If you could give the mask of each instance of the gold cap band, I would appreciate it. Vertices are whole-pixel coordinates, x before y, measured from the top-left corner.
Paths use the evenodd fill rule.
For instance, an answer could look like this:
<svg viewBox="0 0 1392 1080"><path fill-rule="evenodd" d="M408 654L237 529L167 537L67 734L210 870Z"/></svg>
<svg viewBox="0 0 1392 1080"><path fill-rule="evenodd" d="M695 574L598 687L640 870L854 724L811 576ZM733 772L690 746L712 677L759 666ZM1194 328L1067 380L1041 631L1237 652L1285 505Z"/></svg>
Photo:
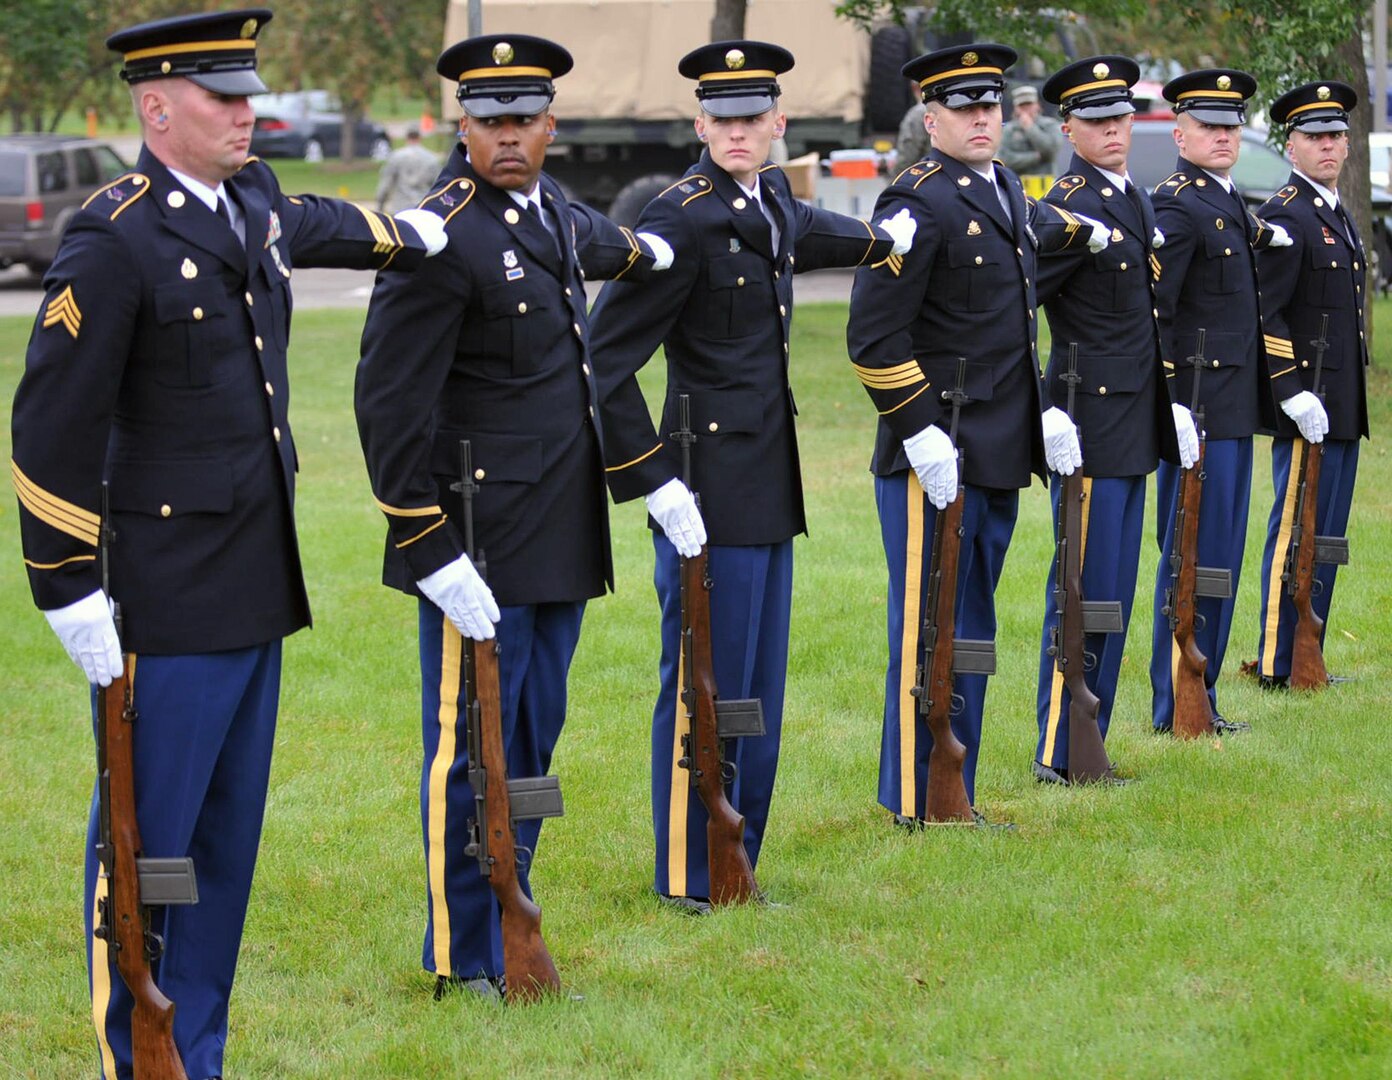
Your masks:
<svg viewBox="0 0 1392 1080"><path fill-rule="evenodd" d="M1177 95L1177 101L1195 97L1220 98L1238 100L1244 100L1244 95L1236 91L1223 91L1215 89L1204 89L1185 92Z"/></svg>
<svg viewBox="0 0 1392 1080"><path fill-rule="evenodd" d="M996 75L1003 76L1003 69L996 67L988 67L959 68L936 74L920 81L919 86L925 88L929 85L949 78L953 78L964 75Z"/></svg>
<svg viewBox="0 0 1392 1080"><path fill-rule="evenodd" d="M155 46L123 54L124 63L159 57L199 52L240 50L255 52L257 42L253 39L239 39L228 41L203 41Z"/></svg>
<svg viewBox="0 0 1392 1080"><path fill-rule="evenodd" d="M546 68L525 66L501 66L497 67L469 69L459 74L456 80L461 83L480 78L536 77L548 79L552 79L552 72Z"/></svg>
<svg viewBox="0 0 1392 1080"><path fill-rule="evenodd" d="M706 73L698 77L698 83L710 81L735 80L776 79L776 74L773 70L755 69L751 70L744 70Z"/></svg>
<svg viewBox="0 0 1392 1080"><path fill-rule="evenodd" d="M1086 91L1113 87L1126 89L1129 85L1125 80L1119 79L1096 81L1069 88L1061 93L1060 97L1065 98Z"/></svg>

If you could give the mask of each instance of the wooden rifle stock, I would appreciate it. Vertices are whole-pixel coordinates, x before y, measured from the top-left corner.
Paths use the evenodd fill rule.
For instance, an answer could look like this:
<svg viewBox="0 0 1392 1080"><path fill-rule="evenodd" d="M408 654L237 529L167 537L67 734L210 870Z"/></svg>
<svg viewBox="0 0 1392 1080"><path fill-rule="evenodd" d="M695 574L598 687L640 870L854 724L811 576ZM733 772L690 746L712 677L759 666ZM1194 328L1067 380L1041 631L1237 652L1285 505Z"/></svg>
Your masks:
<svg viewBox="0 0 1392 1080"><path fill-rule="evenodd" d="M149 906L142 901L140 880L143 849L136 813L133 738L136 717L132 693L133 660L123 652L123 671L107 687L99 689L97 700L97 735L99 814L98 854L106 890L99 900L95 936L106 942L121 978L132 996L131 1033L132 1069L135 1080L188 1080L173 1034L175 1005L155 984L150 964L162 953L163 942L149 925ZM107 544L111 535L107 483L102 485L101 557L104 595L109 595ZM113 613L119 638L121 619L118 606Z"/></svg>
<svg viewBox="0 0 1392 1080"><path fill-rule="evenodd" d="M1297 615L1293 639L1291 666L1288 683L1291 689L1320 690L1328 688L1329 678L1321 646L1324 622L1312 606L1318 591L1314 565L1323 562L1347 563L1347 542L1345 538L1329 539L1317 536L1318 496L1324 444L1311 444L1302 438L1296 512L1284 579ZM1324 354L1328 346L1327 333L1329 317L1327 313L1322 316L1320 336L1311 343L1316 347L1313 387L1322 404L1325 394L1320 384ZM1321 557L1321 547L1332 549L1328 557Z"/></svg>
<svg viewBox="0 0 1392 1080"><path fill-rule="evenodd" d="M462 639L467 707L466 734L469 763L469 781L474 791L475 809L471 842L466 852L475 855L500 906L507 1002L531 1001L560 988L559 975L541 933L541 909L523 890L518 873L514 820L524 817L554 816L560 813L559 787L552 778L542 778L548 795L554 791L554 806L535 814L514 814L512 795L519 782L509 782L503 739L498 640ZM475 486L469 440L461 440L461 490L463 500L466 550L481 576L487 575L483 553L474 549L472 499Z"/></svg>
<svg viewBox="0 0 1392 1080"><path fill-rule="evenodd" d="M758 710L757 725L746 733L762 735L762 714L759 702L720 702L714 675L711 640L709 555L704 547L696 557L680 557L682 677L682 699L690 729L683 738L685 752L679 764L688 769L692 783L707 813L707 841L710 901L714 905L746 903L760 895L744 841L744 817L730 803L724 786L733 778L733 765L725 761L720 710L722 705L744 706L744 711ZM691 487L690 447L696 438L690 424L689 395L679 395L679 431L672 433L682 448L684 482Z"/></svg>
<svg viewBox="0 0 1392 1080"><path fill-rule="evenodd" d="M1084 637L1088 630L1081 581L1084 488L1082 471L1078 469L1061 478L1056 554L1055 591L1058 619L1050 649L1070 697L1068 720L1068 780L1072 785L1114 779L1099 724L1100 700L1085 681L1089 658ZM1069 343L1069 369L1061 377L1068 387L1067 414L1072 420L1076 386L1081 379L1077 372L1077 343ZM1120 611L1116 611L1116 630L1120 630Z"/></svg>
<svg viewBox="0 0 1392 1080"><path fill-rule="evenodd" d="M1177 654L1173 672L1173 706L1172 733L1176 738L1193 739L1213 731L1214 715L1206 683L1207 658L1198 647L1195 634L1203 619L1197 612L1197 596L1202 595L1231 595L1230 583L1223 591L1206 591L1199 589L1198 530L1205 471L1206 441L1203 410L1200 404L1199 385L1205 357L1206 328L1198 328L1195 354L1188 359L1194 370L1190 411L1194 418L1199 440L1198 455L1193 467L1181 471L1171 543L1171 583L1162 612L1168 616Z"/></svg>
<svg viewBox="0 0 1392 1080"><path fill-rule="evenodd" d="M924 820L932 822L974 821L974 814L965 789L964 769L966 749L951 727L951 716L958 698L954 693L954 676L968 669L985 675L994 671L994 650L991 642L959 642L955 637L955 608L965 499L963 454L960 448L957 453L958 482L953 500L935 515L927 596L921 634L923 653L915 686L911 689L933 741L929 755ZM955 446L961 406L970 400L965 392L966 360L959 357L955 389L942 392L952 407L949 437ZM958 647L969 644L975 665L963 666Z"/></svg>

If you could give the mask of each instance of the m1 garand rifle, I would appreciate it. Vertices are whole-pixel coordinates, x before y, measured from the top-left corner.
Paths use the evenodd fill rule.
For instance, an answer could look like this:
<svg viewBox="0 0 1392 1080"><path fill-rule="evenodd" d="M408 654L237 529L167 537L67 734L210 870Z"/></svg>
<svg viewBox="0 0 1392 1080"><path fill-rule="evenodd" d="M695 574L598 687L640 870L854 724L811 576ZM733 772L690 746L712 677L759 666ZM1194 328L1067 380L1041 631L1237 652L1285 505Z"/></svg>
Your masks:
<svg viewBox="0 0 1392 1080"><path fill-rule="evenodd" d="M503 945L506 1001L530 1001L561 988L558 973L541 933L541 909L522 888L518 873L519 850L515 834L515 822L562 816L563 804L558 777L549 776L508 779L503 739L498 640L478 641L463 639L463 667L465 683L468 779L474 794L474 816L470 822L470 840L464 851L477 858L481 875L487 879L501 909L501 934ZM472 465L470 440L460 440L460 482L450 486L461 493L466 551L480 576L486 580L486 555L474 543L473 496L478 487Z"/></svg>
<svg viewBox="0 0 1392 1080"><path fill-rule="evenodd" d="M761 699L720 699L714 674L711 634L710 594L713 584L709 571L707 550L704 546L696 557L680 557L681 635L683 685L681 695L689 728L682 737L683 755L677 763L687 771L707 814L707 842L710 900L714 906L745 903L758 898L759 892L744 840L744 817L730 803L725 787L734 781L735 767L725 754L725 739L763 735L765 731ZM679 429L671 434L681 448L683 481L690 490L692 482L691 445L697 440L691 426L689 394L679 394Z"/></svg>
<svg viewBox="0 0 1392 1080"><path fill-rule="evenodd" d="M164 940L151 926L151 907L197 903L197 886L192 858L145 858L136 813L133 740L137 716L133 703L134 658L123 652L123 671L97 694L98 822L97 852L100 863L95 937L105 942L132 997L131 1032L132 1069L135 1080L188 1080L173 1034L175 1005L156 985L151 965L162 956ZM108 484L103 481L100 550L103 593L109 597L109 545L115 535L110 523ZM120 604L112 604L118 640L123 629Z"/></svg>
<svg viewBox="0 0 1392 1080"><path fill-rule="evenodd" d="M1048 654L1053 657L1070 699L1068 717L1068 782L1073 785L1116 780L1103 741L1098 718L1101 702L1086 682L1086 672L1096 666L1096 656L1086 650L1085 635L1123 632L1122 608L1119 601L1088 601L1083 598L1082 586L1084 477L1080 468L1060 478L1054 598L1057 610L1057 623L1052 629ZM1067 385L1067 413L1071 421L1074 413L1076 388L1082 379L1077 370L1077 342L1070 343L1068 369L1060 377Z"/></svg>
<svg viewBox="0 0 1392 1080"><path fill-rule="evenodd" d="M922 652L912 693L934 742L929 755L924 820L931 822L971 822L976 819L966 793L964 777L965 748L951 728L951 715L961 709L962 698L953 691L956 674L994 675L996 669L994 641L955 639L955 607L965 499L963 450L957 449L958 482L953 500L935 516L925 613L920 636ZM949 437L956 446L960 409L971 400L965 391L966 359L959 357L955 387L941 394L951 405Z"/></svg>
<svg viewBox="0 0 1392 1080"><path fill-rule="evenodd" d="M1198 456L1193 466L1180 472L1169 561L1171 582L1166 590L1162 613L1168 617L1177 653L1173 679L1173 735L1189 740L1213 731L1214 715L1205 679L1207 658L1198 647L1194 634L1203 628L1205 619L1197 610L1197 597L1229 598L1232 594L1231 573L1227 568L1211 568L1198 566L1198 530L1205 471L1206 441L1204 409L1200 402L1200 378L1205 362L1206 328L1197 329L1195 353L1187 359L1194 370L1190 410L1198 433Z"/></svg>
<svg viewBox="0 0 1392 1080"><path fill-rule="evenodd" d="M1346 565L1349 561L1348 538L1316 536L1318 497L1324 443L1314 444L1298 438L1301 454L1295 512L1282 578L1297 614L1289 679L1290 689L1324 690L1330 683L1322 652L1323 620L1314 609L1312 600L1322 592L1323 584L1315 576L1315 565ZM1323 404L1325 395L1321 383L1323 359L1328 346L1327 334L1329 317L1326 312L1322 317L1319 337L1310 342L1315 348L1313 390Z"/></svg>

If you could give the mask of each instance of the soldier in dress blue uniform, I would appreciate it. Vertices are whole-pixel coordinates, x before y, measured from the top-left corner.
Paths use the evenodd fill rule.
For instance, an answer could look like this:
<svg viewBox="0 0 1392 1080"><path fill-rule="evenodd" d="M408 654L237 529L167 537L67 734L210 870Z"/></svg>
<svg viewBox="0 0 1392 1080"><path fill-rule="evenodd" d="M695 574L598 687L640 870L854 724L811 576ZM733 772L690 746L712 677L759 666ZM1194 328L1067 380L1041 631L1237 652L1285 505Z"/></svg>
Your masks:
<svg viewBox="0 0 1392 1080"><path fill-rule="evenodd" d="M1105 739L1116 691L1138 571L1147 475L1155 470L1161 455L1191 465L1197 453L1197 436L1187 408L1172 406L1159 352L1152 267L1156 225L1150 199L1127 175L1133 112L1132 89L1140 74L1136 61L1120 56L1098 56L1071 63L1046 81L1043 97L1059 107L1064 132L1075 149L1068 171L1045 197L1048 203L1093 217L1112 229L1108 248L1096 255L1070 250L1040 259L1037 294L1047 313L1053 340L1045 387L1054 406L1066 405L1070 345L1077 345L1077 384L1073 418L1080 430L1084 469L1082 591L1087 600L1119 600L1123 618L1120 633L1089 635L1085 647L1097 659L1085 680L1101 702L1097 721ZM1048 570L1037 698L1039 739L1032 771L1041 782L1067 783L1069 694L1051 648L1058 623L1055 559ZM1056 519L1061 485L1055 477L1052 496Z"/></svg>
<svg viewBox="0 0 1392 1080"><path fill-rule="evenodd" d="M336 200L282 195L271 169L246 155L254 119L247 95L266 91L256 72L257 37L272 13L254 9L166 19L117 32L106 44L121 55L145 141L135 170L97 191L72 220L44 283L46 298L33 332L13 411L13 476L19 499L24 553L34 599L92 684L109 685L128 653L138 723L133 748L138 823L146 855L194 858L201 897L194 906L152 909L166 946L153 971L162 990L177 1004L173 1035L191 1078L221 1074L228 1006L261 826L277 706L282 639L311 622L292 516L297 458L288 420L287 343L293 266L411 267L445 242L439 220L415 210L396 220ZM87 852L85 910L93 1007L103 1076L131 1076L130 995L114 971L106 942L92 935L93 906L107 887L97 876L95 796ZM118 643L98 560L102 481L110 482L110 592L123 614L123 637Z"/></svg>
<svg viewBox="0 0 1392 1080"><path fill-rule="evenodd" d="M1338 193L1338 180L1349 151L1348 114L1358 103L1355 90L1335 80L1304 84L1279 97L1269 110L1273 124L1286 126L1286 150L1294 166L1289 184L1270 198L1261 212L1268 221L1284 226L1295 242L1288 249L1263 251L1260 260L1266 348L1271 358L1271 389L1280 409L1273 431L1272 466L1275 492L1264 552L1258 674L1265 686L1283 688L1290 674L1292 637L1297 617L1281 580L1294 522L1299 463L1298 438L1323 445L1316 523L1320 536L1346 536L1359 454L1359 437L1369 437L1366 374L1369 356L1363 329L1367 256L1351 216ZM1314 611L1327 623L1335 580L1335 565L1319 565L1315 573L1321 587L1313 596ZM1314 384L1315 343L1325 314L1330 318L1319 386Z"/></svg>
<svg viewBox="0 0 1392 1080"><path fill-rule="evenodd" d="M784 133L777 76L793 67L793 56L780 46L754 41L725 41L694 49L678 64L681 75L697 80L696 136L707 145L697 165L645 209L639 226L663 235L677 250L675 269L651 285L607 284L596 305L593 349L600 386L610 489L619 502L646 494L654 525L665 525L669 490L690 498L680 483L681 455L673 440L681 394L690 399L693 475L708 536L714 676L722 698L761 698L767 734L727 743L727 758L737 766L730 801L745 818L745 842L751 863L757 864L768 816L778 757L788 646L794 536L806 531L788 366L794 271L878 261L906 249L912 232L907 215L889 228L904 235L902 242L862 221L810 207L793 199L784 172L767 160L770 142ZM692 792L689 772L677 764L688 723L680 697L680 556L699 554L699 541L684 549L655 531L655 583L662 614L661 684L652 726L652 786L657 894L691 912L710 910L705 808ZM634 374L664 345L668 372L661 435L654 428Z"/></svg>
<svg viewBox="0 0 1392 1080"><path fill-rule="evenodd" d="M880 414L872 468L889 576L888 617L889 650L878 800L904 825L923 821L931 738L912 694L936 514L957 495L957 445L964 453L965 506L956 613L958 637L995 638L994 593L1017 514L1018 492L1046 467L1067 473L1082 464L1075 427L1061 409L1045 406L1036 348L1036 248L1105 247L1109 230L1066 209L1027 201L1017 176L992 160L1001 135L1000 99L1015 52L1004 45L982 44L937 51L909 62L902 72L922 86L934 147L927 161L910 166L880 195L875 217L890 217L906 207L919 225L912 251L858 270L851 300L847 341L853 365ZM972 797L987 677L962 675L953 684L964 705L952 718L954 731L968 749L965 773L968 797ZM968 372L956 446L947 434L949 407L940 395L955 384L958 357L965 354Z"/></svg>
<svg viewBox="0 0 1392 1080"><path fill-rule="evenodd" d="M582 205L570 203L541 167L554 133L554 81L572 68L571 54L551 41L518 33L468 39L443 52L437 71L458 86L462 138L422 207L442 215L454 243L420 275L380 274L366 318L355 397L359 428L374 496L388 521L383 583L417 597L423 734L421 813L429 889L422 966L436 976L437 996L458 987L495 999L504 988L499 913L494 895L467 848L475 801L468 773L460 638L499 639L503 723L510 777L545 775L565 718L567 673L579 636L584 605L612 585L606 498L583 278L644 275L655 267L654 249L671 252L657 236L642 241ZM475 537L486 561L486 584L464 550L461 499L449 486L457 481L462 439L472 447ZM535 850L540 821L518 823L518 847Z"/></svg>
<svg viewBox="0 0 1392 1080"><path fill-rule="evenodd" d="M1265 357L1260 334L1261 310L1255 251L1270 245L1290 242L1283 229L1270 227L1246 207L1229 174L1239 155L1246 100L1256 91L1256 79L1242 71L1208 68L1174 78L1162 91L1176 111L1175 139L1180 152L1176 171L1156 188L1152 201L1165 245L1158 255L1157 295L1163 364L1177 404L1191 406L1198 330L1206 330L1203 372L1198 382L1206 439L1203 489L1198 530L1198 565L1231 571L1232 596L1196 598L1196 645L1207 659L1205 675L1218 733L1240 730L1247 725L1221 717L1215 690L1224 659L1239 582L1247 526L1254 432L1273 423ZM1162 461L1157 476L1157 542L1160 552L1154 596L1151 670L1153 727L1162 732L1173 729L1175 641L1165 607L1172 582L1170 562L1181 469Z"/></svg>

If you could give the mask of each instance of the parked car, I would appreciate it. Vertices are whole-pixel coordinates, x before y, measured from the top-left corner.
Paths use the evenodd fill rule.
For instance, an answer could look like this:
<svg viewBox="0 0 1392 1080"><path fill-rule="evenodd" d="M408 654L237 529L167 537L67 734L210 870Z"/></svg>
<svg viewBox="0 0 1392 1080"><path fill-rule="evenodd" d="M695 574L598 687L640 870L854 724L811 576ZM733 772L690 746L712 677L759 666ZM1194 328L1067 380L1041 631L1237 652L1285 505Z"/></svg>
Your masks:
<svg viewBox="0 0 1392 1080"><path fill-rule="evenodd" d="M54 259L62 233L73 216L96 190L129 171L129 167L109 145L98 141L71 136L44 134L0 135L0 268L21 263L40 275Z"/></svg>
<svg viewBox="0 0 1392 1080"><path fill-rule="evenodd" d="M262 157L298 157L310 162L341 156L343 117L339 103L329 92L320 89L279 94L258 95L250 99L257 114L249 152ZM356 154L378 160L384 160L392 147L384 127L363 118L354 127L354 148Z"/></svg>

